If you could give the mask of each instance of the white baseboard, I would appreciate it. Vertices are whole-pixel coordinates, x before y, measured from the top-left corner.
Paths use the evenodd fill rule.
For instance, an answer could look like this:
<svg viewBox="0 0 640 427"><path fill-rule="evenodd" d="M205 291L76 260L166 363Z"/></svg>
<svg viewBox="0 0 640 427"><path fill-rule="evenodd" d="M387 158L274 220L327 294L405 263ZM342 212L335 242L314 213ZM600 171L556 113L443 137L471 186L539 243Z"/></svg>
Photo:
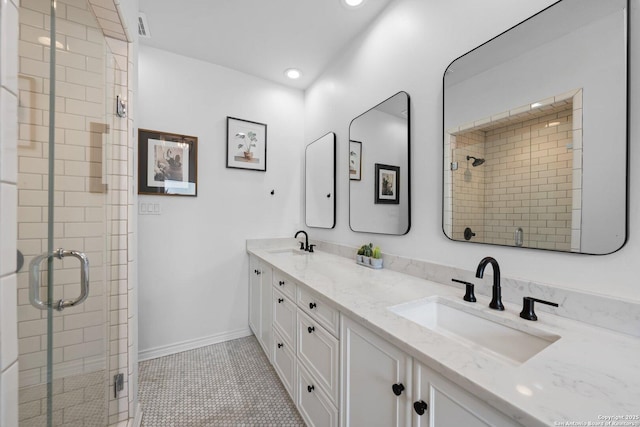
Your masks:
<svg viewBox="0 0 640 427"><path fill-rule="evenodd" d="M244 328L238 330L225 332L211 336L184 341L172 344L139 351L138 356L138 361L143 361L165 356L194 349L231 340L246 337L253 334L249 328Z"/></svg>

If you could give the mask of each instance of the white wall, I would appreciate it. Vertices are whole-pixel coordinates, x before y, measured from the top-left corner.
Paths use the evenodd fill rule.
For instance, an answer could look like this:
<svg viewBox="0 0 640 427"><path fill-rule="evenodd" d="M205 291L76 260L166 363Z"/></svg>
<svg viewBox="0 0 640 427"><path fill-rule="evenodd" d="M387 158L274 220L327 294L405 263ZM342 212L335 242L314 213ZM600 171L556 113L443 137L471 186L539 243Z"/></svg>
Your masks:
<svg viewBox="0 0 640 427"><path fill-rule="evenodd" d="M301 227L301 160L304 147L303 120L303 93L222 67L159 50L141 46L139 57L139 100L137 121L139 128L198 136L198 197L139 196L139 203L160 203L162 215L140 215L138 219L139 277L139 350L142 357L175 351L175 344L196 339L201 344L248 333L248 260L245 249L245 239L293 235L297 227ZM267 173L226 168L226 116L231 116L267 124Z"/></svg>
<svg viewBox="0 0 640 427"><path fill-rule="evenodd" d="M422 0L397 0L391 4L370 29L361 35L305 93L305 133L310 136L335 131L337 136L338 207L336 228L332 230L310 229L310 237L355 246L371 241L385 252L473 270L482 257L489 255L496 257L500 263L503 276L530 280L640 301L640 289L630 270L640 257L640 242L631 234L625 247L613 254L604 256L591 256L489 246L449 241L442 232L442 75L449 63L456 58L553 2L548 0L517 2L506 0L426 2ZM406 90L411 97L412 215L412 229L406 236L382 236L350 232L348 224L348 127L352 118L399 90ZM635 195L640 187L640 178L630 171L630 233L640 225L639 200ZM640 150L636 148L640 134L640 121L630 120L630 164L640 163ZM630 90L631 118L640 96L638 80L632 80ZM631 0L632 26L639 21L640 0ZM640 33L631 31L631 52L636 52ZM640 57L632 54L630 76L638 68Z"/></svg>

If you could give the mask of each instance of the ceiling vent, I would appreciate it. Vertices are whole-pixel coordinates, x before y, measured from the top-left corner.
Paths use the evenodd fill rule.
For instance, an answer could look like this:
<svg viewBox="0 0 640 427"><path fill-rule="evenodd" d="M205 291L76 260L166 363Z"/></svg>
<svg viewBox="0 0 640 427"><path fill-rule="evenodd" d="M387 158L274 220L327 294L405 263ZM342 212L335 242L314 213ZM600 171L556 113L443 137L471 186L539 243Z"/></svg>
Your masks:
<svg viewBox="0 0 640 427"><path fill-rule="evenodd" d="M139 12L138 21L138 32L140 37L149 38L151 38L150 31L147 19L146 14Z"/></svg>

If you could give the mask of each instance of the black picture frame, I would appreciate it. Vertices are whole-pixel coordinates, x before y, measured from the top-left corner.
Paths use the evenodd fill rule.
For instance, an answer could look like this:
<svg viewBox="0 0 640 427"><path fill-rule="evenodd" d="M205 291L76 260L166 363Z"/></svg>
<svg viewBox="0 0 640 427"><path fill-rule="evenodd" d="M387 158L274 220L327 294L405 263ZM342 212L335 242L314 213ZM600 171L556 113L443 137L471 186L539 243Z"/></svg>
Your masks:
<svg viewBox="0 0 640 427"><path fill-rule="evenodd" d="M400 167L375 163L375 204L400 204Z"/></svg>
<svg viewBox="0 0 640 427"><path fill-rule="evenodd" d="M349 174L350 180L357 181L361 181L362 165L362 142L353 140L350 140L349 159Z"/></svg>
<svg viewBox="0 0 640 427"><path fill-rule="evenodd" d="M227 116L227 138L226 167L233 169L242 169L266 172L267 168L267 124Z"/></svg>
<svg viewBox="0 0 640 427"><path fill-rule="evenodd" d="M143 129L138 129L138 194L151 195L188 196L197 197L197 137L166 132Z"/></svg>

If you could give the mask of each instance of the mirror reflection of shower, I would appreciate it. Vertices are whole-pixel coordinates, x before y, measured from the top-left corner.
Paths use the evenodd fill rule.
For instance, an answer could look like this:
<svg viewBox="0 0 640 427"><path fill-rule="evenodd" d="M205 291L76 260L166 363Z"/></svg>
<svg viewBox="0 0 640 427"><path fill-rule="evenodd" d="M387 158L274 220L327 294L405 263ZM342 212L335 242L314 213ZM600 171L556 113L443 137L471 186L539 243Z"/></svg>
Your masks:
<svg viewBox="0 0 640 427"><path fill-rule="evenodd" d="M467 154L466 158L468 162L471 158L472 159L474 160L472 164L473 167L476 167L482 165L485 161L485 159L483 158L477 158L473 156L468 156Z"/></svg>

